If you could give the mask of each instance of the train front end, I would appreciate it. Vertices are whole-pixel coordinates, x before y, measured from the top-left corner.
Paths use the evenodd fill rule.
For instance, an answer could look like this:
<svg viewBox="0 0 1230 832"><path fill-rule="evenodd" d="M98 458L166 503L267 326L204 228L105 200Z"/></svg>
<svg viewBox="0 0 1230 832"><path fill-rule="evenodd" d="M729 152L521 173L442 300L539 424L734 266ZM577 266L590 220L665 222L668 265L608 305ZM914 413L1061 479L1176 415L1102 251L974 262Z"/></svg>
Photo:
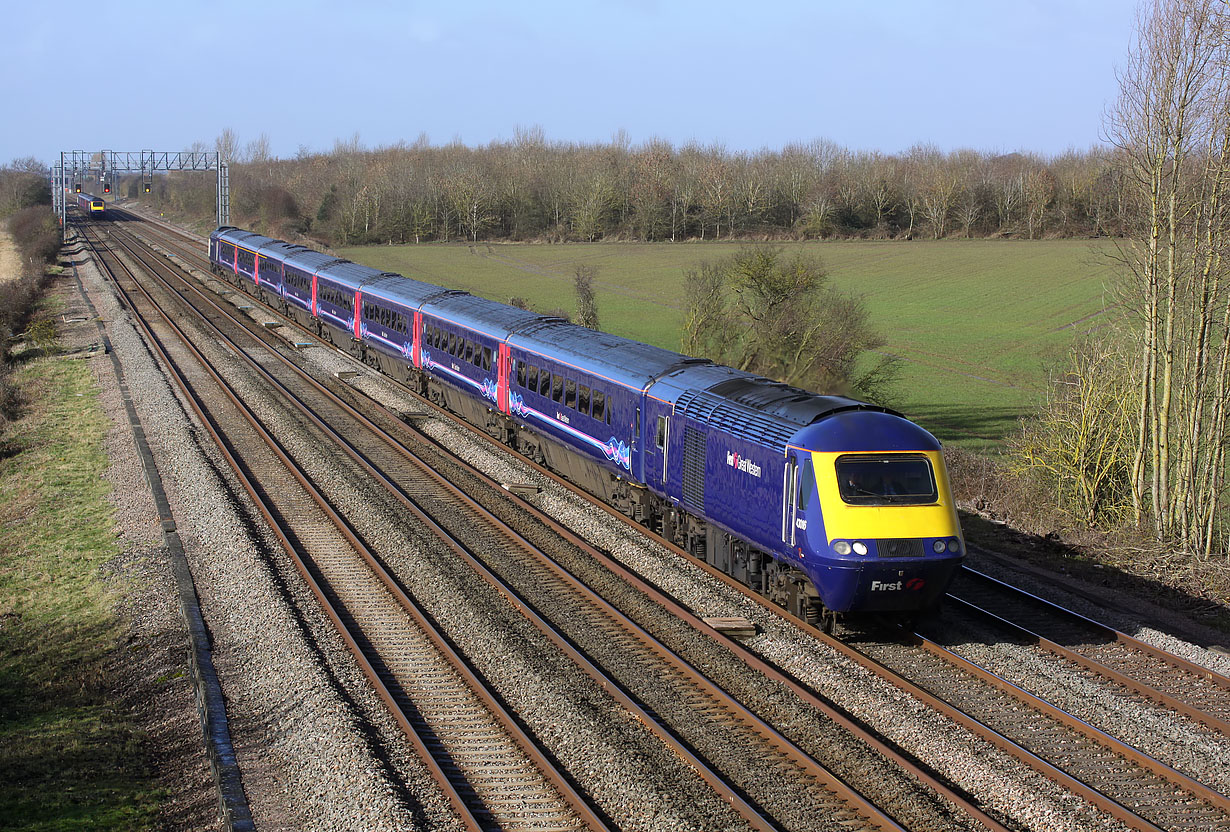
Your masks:
<svg viewBox="0 0 1230 832"><path fill-rule="evenodd" d="M965 547L939 443L929 432L896 414L863 410L836 413L804 429L791 443L799 470L800 494L795 511L794 545L801 565L815 586L825 607L832 612L924 612L936 608L964 557Z"/></svg>

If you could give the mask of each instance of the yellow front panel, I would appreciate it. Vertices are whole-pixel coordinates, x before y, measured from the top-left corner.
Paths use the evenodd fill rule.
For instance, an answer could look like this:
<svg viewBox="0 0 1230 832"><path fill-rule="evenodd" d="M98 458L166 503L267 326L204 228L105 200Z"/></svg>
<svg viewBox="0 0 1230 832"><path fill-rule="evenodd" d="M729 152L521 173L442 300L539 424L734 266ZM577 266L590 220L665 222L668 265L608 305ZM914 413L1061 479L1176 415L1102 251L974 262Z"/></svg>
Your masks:
<svg viewBox="0 0 1230 832"><path fill-rule="evenodd" d="M839 457L857 455L848 453L812 452L815 471L828 542L838 539L888 539L960 536L960 529L941 452L921 452L931 463L936 482L938 501L931 505L914 505L864 506L847 504L840 496L835 465ZM871 455L883 457L893 454L877 453ZM919 451L901 455L919 456Z"/></svg>

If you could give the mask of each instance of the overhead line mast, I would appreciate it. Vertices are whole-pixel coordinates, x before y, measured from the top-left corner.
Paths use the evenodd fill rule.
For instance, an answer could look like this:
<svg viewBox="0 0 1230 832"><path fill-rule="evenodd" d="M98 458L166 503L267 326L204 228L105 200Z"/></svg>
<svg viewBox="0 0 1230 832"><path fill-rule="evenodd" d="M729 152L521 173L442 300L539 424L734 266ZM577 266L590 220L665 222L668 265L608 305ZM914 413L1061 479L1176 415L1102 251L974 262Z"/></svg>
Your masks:
<svg viewBox="0 0 1230 832"><path fill-rule="evenodd" d="M153 175L157 171L217 171L216 204L216 218L219 226L229 225L229 174L228 163L222 160L218 152L162 152L150 150L127 152L105 150L95 151L61 151L59 164L51 166L50 172L53 207L58 216L63 232L66 233L67 193L82 178L97 175L104 186L102 190L107 192L116 174L140 172L145 193L150 193Z"/></svg>

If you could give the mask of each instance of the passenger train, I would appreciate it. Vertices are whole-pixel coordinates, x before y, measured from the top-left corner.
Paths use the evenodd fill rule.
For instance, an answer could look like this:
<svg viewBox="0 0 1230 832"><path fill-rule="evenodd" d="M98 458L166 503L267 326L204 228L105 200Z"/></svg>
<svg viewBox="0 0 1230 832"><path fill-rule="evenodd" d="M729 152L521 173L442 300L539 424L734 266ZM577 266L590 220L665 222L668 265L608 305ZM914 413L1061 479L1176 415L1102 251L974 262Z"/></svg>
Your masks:
<svg viewBox="0 0 1230 832"><path fill-rule="evenodd" d="M105 204L104 200L86 193L77 193L77 204L82 213L91 217L101 217L105 215Z"/></svg>
<svg viewBox="0 0 1230 832"><path fill-rule="evenodd" d="M209 256L214 272L336 345L553 470L803 618L830 628L840 614L862 612L911 614L936 608L966 552L938 440L892 410L843 397L818 395L739 370L359 264L237 228L221 227L210 235Z"/></svg>

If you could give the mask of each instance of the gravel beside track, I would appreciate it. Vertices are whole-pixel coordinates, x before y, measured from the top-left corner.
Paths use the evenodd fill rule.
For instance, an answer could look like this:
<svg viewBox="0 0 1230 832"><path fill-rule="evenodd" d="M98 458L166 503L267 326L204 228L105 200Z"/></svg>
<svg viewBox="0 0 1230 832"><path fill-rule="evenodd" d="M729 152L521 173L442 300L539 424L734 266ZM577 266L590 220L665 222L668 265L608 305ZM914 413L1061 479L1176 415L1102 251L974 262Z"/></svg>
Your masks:
<svg viewBox="0 0 1230 832"><path fill-rule="evenodd" d="M1230 739L1157 705L1095 674L1033 646L1015 644L997 637L980 623L948 608L939 624L928 635L955 652L1091 724L1116 736L1159 760L1225 794L1230 793Z"/></svg>
<svg viewBox="0 0 1230 832"><path fill-rule="evenodd" d="M426 828L445 830L456 827L445 804L434 790L417 786L430 781L398 739L396 728L320 615L315 604L270 536L259 529L229 472L210 444L198 445L199 432L108 287L90 266L82 277L124 367L128 382L172 505L214 641L216 663L227 700L233 738L257 829L383 830Z"/></svg>
<svg viewBox="0 0 1230 832"><path fill-rule="evenodd" d="M497 480L535 483L541 491L531 502L674 597L700 616L745 617L757 624L758 636L746 642L754 651L786 670L972 794L997 813L1037 832L1123 829L1121 825L869 673L784 621L629 529L610 522L606 515L517 461L475 442L465 432L442 420L433 419L423 424L424 430L444 446ZM364 379L363 390L379 397L382 379ZM394 389L385 391L386 404L395 408L402 395Z"/></svg>
<svg viewBox="0 0 1230 832"><path fill-rule="evenodd" d="M218 795L205 752L190 679L186 624L180 614L176 586L162 541L162 530L136 447L113 366L105 355L96 322L70 271L53 283L48 292L63 304L57 327L60 348L66 354L88 360L99 389L99 402L110 424L103 443L110 462L106 477L112 489L108 497L115 510L114 529L120 554L103 568L103 578L116 593L117 612L127 623L127 632L107 660L107 673L116 705L129 713L141 729L164 795L158 820L162 829L223 830L218 811ZM78 266L78 273L92 283L97 276L93 266L72 241L63 254Z"/></svg>
<svg viewBox="0 0 1230 832"><path fill-rule="evenodd" d="M1227 633L1207 627L1151 603L1146 599L1134 597L1111 599L1129 603L1140 612L1140 619L1118 611L1111 605L1101 606L1088 598L1107 593L1104 588L1085 584L1067 575L1057 575L1048 579L1040 578L1031 571L1015 569L1002 563L1000 558L971 545L968 562L978 570L1066 608L1096 620L1161 649L1223 674L1230 677L1230 637ZM1174 623L1177 631L1188 632L1200 640L1201 644L1179 638L1145 622L1161 622L1164 627ZM1065 590L1064 583L1072 583L1079 592ZM1202 644L1221 647L1212 650Z"/></svg>
<svg viewBox="0 0 1230 832"><path fill-rule="evenodd" d="M303 417L247 374L233 353L215 346L207 350L266 427L282 439L285 450L303 464L308 474L338 507L344 509L359 534L385 557L386 564L484 675L501 690L524 722L581 781L621 829L745 829L724 804L636 721L611 704L609 697L542 641L507 602L478 579L445 548L405 518L405 510L380 490L340 452L303 429ZM190 315L180 321L195 329ZM197 342L204 345L213 339L207 334Z"/></svg>
<svg viewBox="0 0 1230 832"><path fill-rule="evenodd" d="M272 540L261 534L216 455L192 447L195 430L168 389L147 378L138 397L136 379L130 381L167 482L181 527L215 635L240 755L258 828L450 828L451 819L434 791L413 789L415 764L380 705L324 623ZM537 484L535 504L702 616L745 617L758 625L751 647L971 794L1008 825L1043 832L1122 829L1116 822L865 671L788 622L765 610L509 457L435 416L386 379L365 368L350 383L417 422L430 436L498 481ZM396 519L398 506L373 500L369 485L322 457L317 472L363 521L405 581L487 676L508 690L508 704L566 765L594 779L589 787L621 829L740 829L722 804L636 723L612 709L606 694L538 643L522 617L497 613L501 604L480 600L491 592L439 547ZM964 654L1077 712L1196 777L1220 788L1230 782L1226 741L1154 707L1123 701L1099 682L1032 649L995 641L953 616L945 631ZM741 671L717 644L701 644L694 631L658 622L649 626L671 646L689 651L741 698L753 700L801 744L839 747L843 737L778 689ZM1058 601L1162 647L1227 674L1230 658L1124 620L1077 598ZM884 790L867 796L902 813L917 797L886 768L863 773ZM328 348L311 347L301 354L324 373L353 372L360 365ZM265 415L290 427L296 416L257 394ZM961 828L935 804L926 810L936 825L917 829ZM151 363L141 346L125 339L126 363ZM1056 594L1030 578L1009 577L1039 595ZM287 675L286 665L302 691L267 677ZM275 332L289 342L305 339L285 326ZM257 323L272 317L255 305L247 314ZM628 596L624 603L648 617L644 602ZM850 769L868 766L867 757L849 754ZM253 544L235 544L243 534L253 535ZM617 583L599 591L620 595ZM842 773L840 753L831 762ZM231 288L235 304L245 296Z"/></svg>

